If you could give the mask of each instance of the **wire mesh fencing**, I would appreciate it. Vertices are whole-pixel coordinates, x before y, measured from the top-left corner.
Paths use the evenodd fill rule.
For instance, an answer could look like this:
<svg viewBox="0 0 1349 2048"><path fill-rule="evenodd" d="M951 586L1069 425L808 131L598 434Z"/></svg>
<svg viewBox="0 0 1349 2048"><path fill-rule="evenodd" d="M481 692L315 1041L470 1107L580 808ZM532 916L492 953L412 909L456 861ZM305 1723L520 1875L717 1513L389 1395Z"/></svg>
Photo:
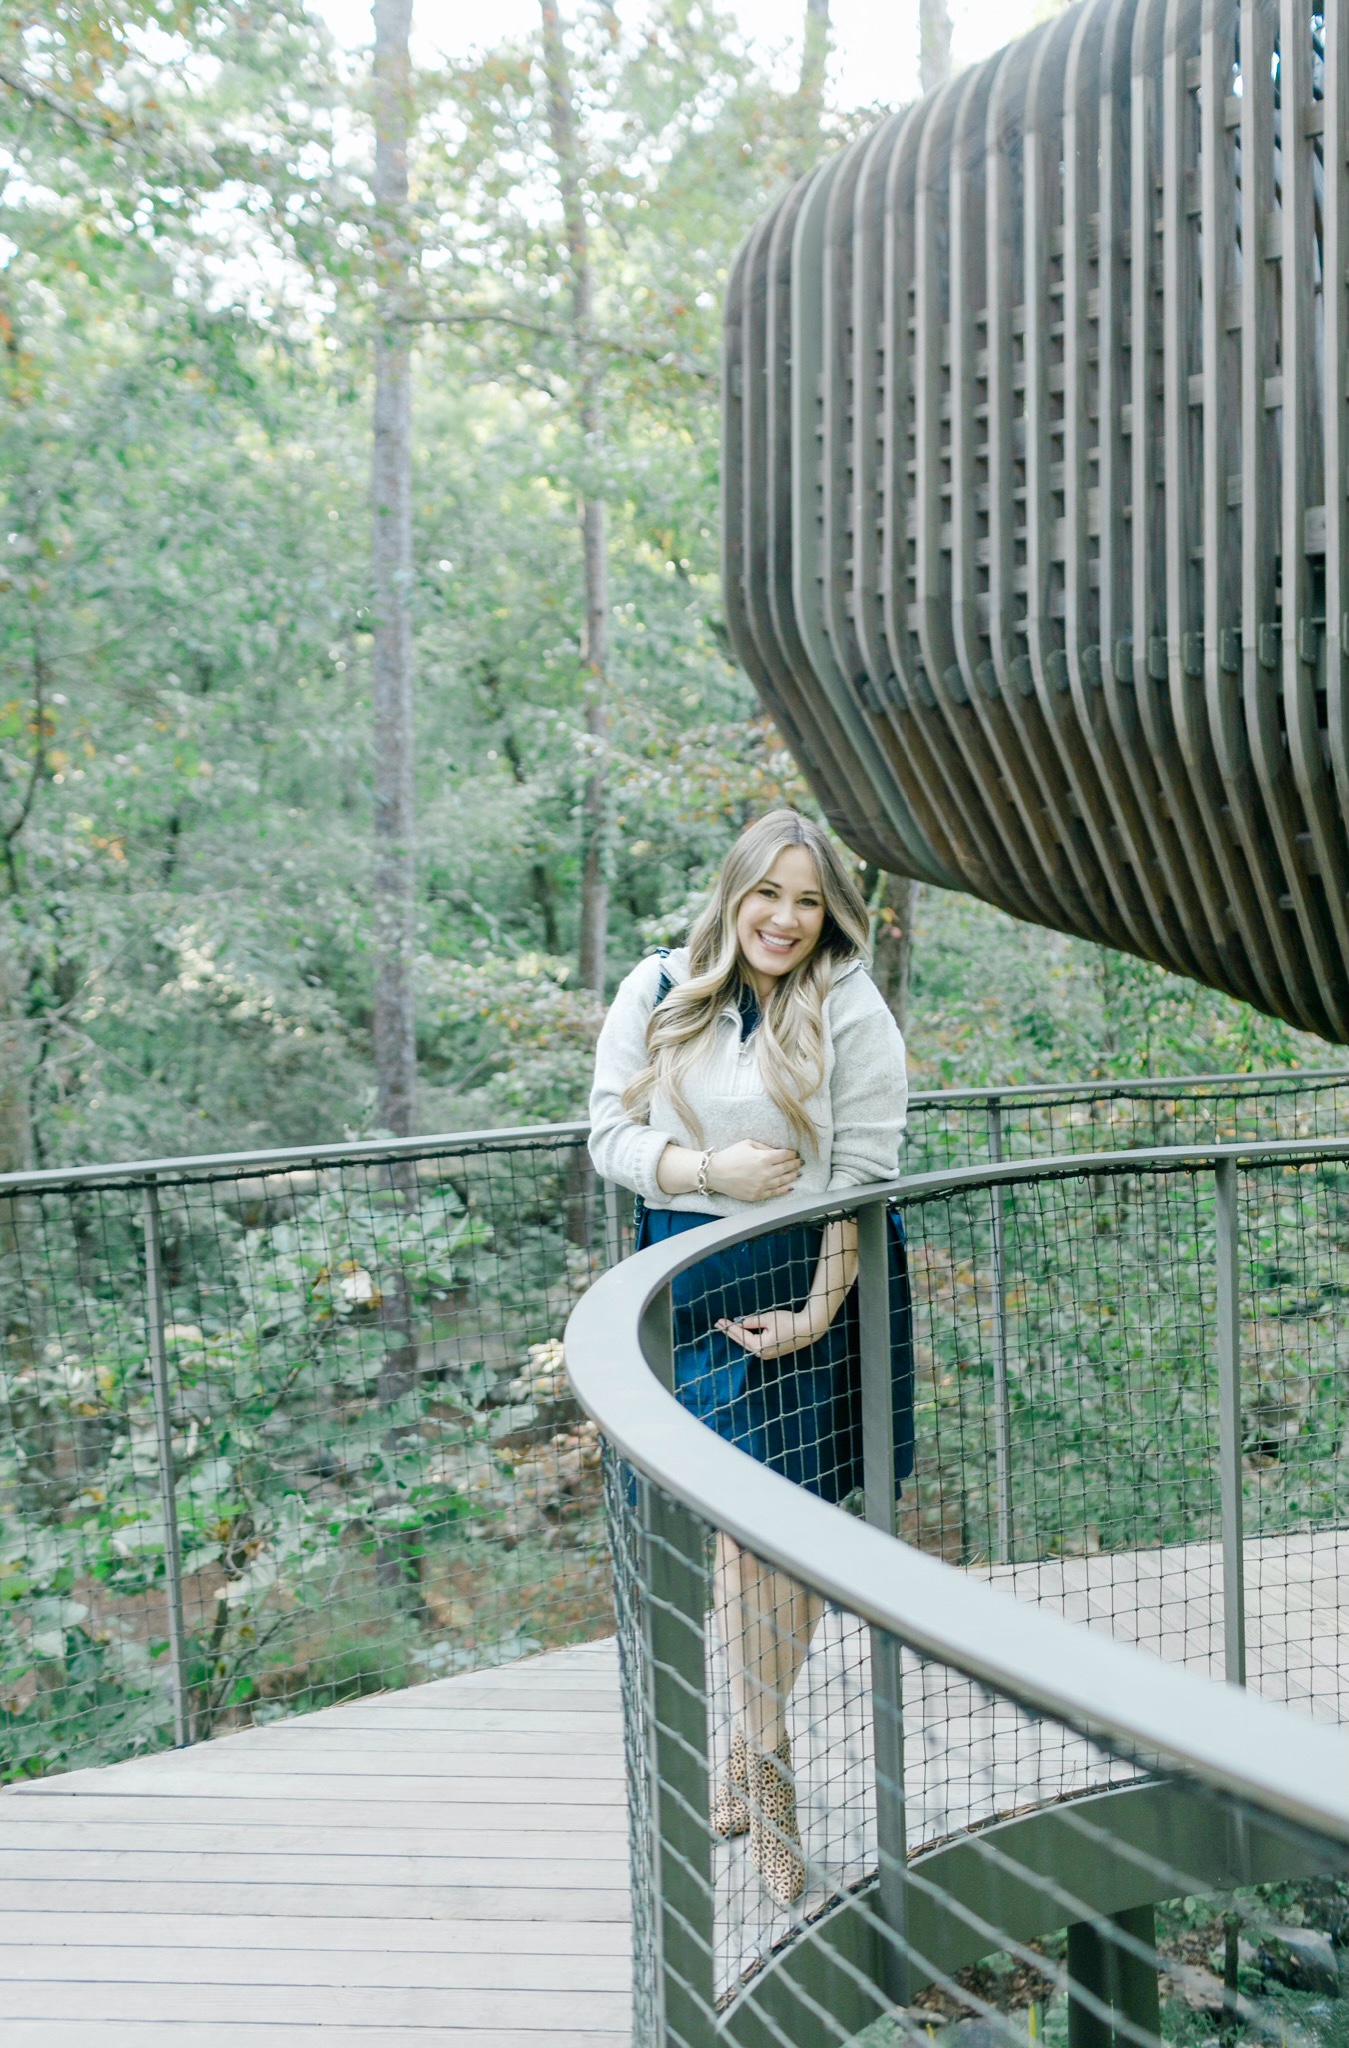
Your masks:
<svg viewBox="0 0 1349 2048"><path fill-rule="evenodd" d="M1073 1645L1027 1628L1021 1681L990 1682L952 1654L939 1658L741 1549L733 1567L758 1600L752 1627L723 1598L729 1538L646 1481L623 1495L644 1582L641 1827L635 1828L636 2044L737 2048L925 2048L934 2038L964 2048L1026 2048L1027 2042L1170 2044L1232 2038L1333 2048L1349 2019L1342 1954L1349 1922L1349 1826L1343 1742L1305 1745L1301 1785L1323 1772L1319 1817L1289 1814L1284 1784L1255 1795L1167 1752L1043 1703ZM762 1749L721 1717L728 1678L761 1677L771 1664L794 1675L773 1696L783 1735ZM1294 1717L1239 1696L1228 1741L1260 1758L1302 1738ZM1120 1722L1166 1719L1169 1700L1150 1700L1148 1673L1116 1668ZM1192 1747L1203 1700L1177 1732L1179 1747Z"/></svg>
<svg viewBox="0 0 1349 2048"><path fill-rule="evenodd" d="M916 1469L898 1510L906 1540L1009 1589L1175 1660L1338 1720L1349 1718L1349 1368L1342 1290L1349 1281L1349 1178L1343 1156L1226 1160L1217 1171L1167 1165L1163 1156L1078 1177L1030 1177L905 1205L916 1328Z"/></svg>
<svg viewBox="0 0 1349 2048"><path fill-rule="evenodd" d="M6 1776L110 1759L173 1740L183 1742L353 1693L396 1686L609 1630L612 1613L600 1510L600 1445L567 1386L558 1339L570 1306L604 1262L605 1212L576 1129L341 1155L26 1186L0 1203L0 1397L0 1767Z"/></svg>
<svg viewBox="0 0 1349 2048"><path fill-rule="evenodd" d="M631 1197L596 1184L576 1125L271 1155L11 1177L0 1183L0 1778L99 1762L609 1631L615 1612L600 1497L599 1443L566 1386L559 1338L576 1297L633 1245ZM914 1097L907 1150L910 1170L1133 1141L1316 1135L1342 1126L1349 1080L1329 1072ZM1013 1564L997 1515L1046 1520L1049 1480L1022 1478L1017 1501L997 1492L998 1428L1034 1429L1013 1400L981 1406L983 1380L967 1367L919 1386L919 1472L905 1494L906 1534L939 1554ZM1327 1193L1307 1245L1320 1244L1313 1354L1295 1352L1296 1273L1302 1252L1290 1217L1264 1222L1265 1477L1256 1509L1288 1572L1300 1570L1288 1522L1313 1434L1291 1420L1325 1372L1334 1283ZM997 1199L986 1196L943 1246L922 1247L915 1275L929 1320L942 1283L951 1295L937 1348L974 1341L983 1372L1007 1383L1018 1301L1000 1337L990 1316ZM1054 1283L1069 1302L1079 1281L1065 1258ZM1162 1269L1131 1239L1152 1287Z"/></svg>
<svg viewBox="0 0 1349 2048"><path fill-rule="evenodd" d="M1232 2036L1327 2047L1345 2038L1349 1870L1349 1405L1342 1309L1349 1257L1349 1143L1331 1140L1091 1159L1090 1167L967 1169L900 1192L905 1244L883 1199L843 1216L804 1203L798 1224L723 1227L711 1252L670 1254L671 1285L648 1302L615 1274L577 1311L567 1341L581 1393L621 1450L639 1440L651 1413L630 1385L650 1372L679 1398L691 1444L664 1417L643 1461L609 1463L633 1829L638 2043L893 2044L977 2021L966 2041L1198 2042ZM797 1323L829 1262L855 1240L862 1267L828 1362ZM771 1325L779 1356L756 1359L735 1343Z"/></svg>
<svg viewBox="0 0 1349 2048"><path fill-rule="evenodd" d="M939 1170L1001 1159L1047 1157L1153 1147L1337 1136L1349 1128L1349 1075L1333 1070L1244 1075L1199 1076L917 1093L911 1099L903 1165L907 1173Z"/></svg>

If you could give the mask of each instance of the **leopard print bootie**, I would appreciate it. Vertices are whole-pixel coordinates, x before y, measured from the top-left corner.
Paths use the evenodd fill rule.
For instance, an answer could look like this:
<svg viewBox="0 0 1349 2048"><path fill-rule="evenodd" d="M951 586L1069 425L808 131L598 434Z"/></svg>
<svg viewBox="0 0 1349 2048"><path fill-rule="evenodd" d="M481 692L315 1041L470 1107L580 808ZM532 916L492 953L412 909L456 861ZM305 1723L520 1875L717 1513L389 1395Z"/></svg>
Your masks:
<svg viewBox="0 0 1349 2048"><path fill-rule="evenodd" d="M774 1902L784 1907L793 1905L805 1890L805 1868L802 1854L789 1740L785 1736L771 1754L751 1753L749 1765L750 1856Z"/></svg>
<svg viewBox="0 0 1349 2048"><path fill-rule="evenodd" d="M751 1819L748 1800L749 1776L748 1748L744 1734L737 1728L733 1733L729 1761L718 1787L711 1814L711 1826L715 1836L728 1838L745 1834L750 1829Z"/></svg>

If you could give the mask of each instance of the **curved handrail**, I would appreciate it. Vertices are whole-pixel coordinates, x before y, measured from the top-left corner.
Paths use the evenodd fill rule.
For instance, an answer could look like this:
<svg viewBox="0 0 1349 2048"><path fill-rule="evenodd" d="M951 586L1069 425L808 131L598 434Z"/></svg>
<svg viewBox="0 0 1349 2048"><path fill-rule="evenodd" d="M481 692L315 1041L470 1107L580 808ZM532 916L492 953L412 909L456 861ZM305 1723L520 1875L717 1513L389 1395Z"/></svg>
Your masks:
<svg viewBox="0 0 1349 2048"><path fill-rule="evenodd" d="M137 1182L229 1179L245 1171L282 1172L344 1165L394 1163L492 1150L502 1151L583 1145L590 1133L587 1120L458 1131L406 1138L357 1139L332 1143L56 1167L0 1175L0 1198ZM1146 1077L1135 1080L992 1085L967 1089L913 1091L909 1099L910 1113L946 1106L957 1110L985 1107L1082 1105L1138 1097L1172 1101L1228 1089L1251 1101L1309 1087L1349 1085L1348 1067Z"/></svg>
<svg viewBox="0 0 1349 2048"><path fill-rule="evenodd" d="M231 1177L253 1170L275 1173L347 1165L414 1162L426 1156L443 1157L492 1150L504 1151L584 1144L590 1130L587 1121L569 1123L456 1132L402 1139L387 1138L219 1154L191 1155L0 1174L0 1198L120 1184L124 1182L205 1180Z"/></svg>
<svg viewBox="0 0 1349 2048"><path fill-rule="evenodd" d="M969 1089L917 1091L910 1096L910 1108L930 1108L941 1103L963 1108L980 1102L1005 1104L1110 1101L1133 1096L1180 1099L1190 1092L1245 1088L1251 1096L1279 1093L1281 1085L1349 1083L1349 1068L1269 1070L1256 1073L1228 1073L1149 1077L1115 1081L1093 1080L1079 1082L991 1085Z"/></svg>
<svg viewBox="0 0 1349 2048"><path fill-rule="evenodd" d="M577 1398L624 1460L690 1511L862 1620L1034 1710L1129 1751L1179 1764L1204 1782L1349 1844L1349 1730L1305 1719L1231 1685L1217 1684L1027 1604L842 1513L751 1459L701 1424L659 1383L647 1354L648 1317L675 1278L710 1254L768 1230L882 1202L912 1203L961 1191L1045 1180L1212 1169L1226 1159L1237 1165L1349 1163L1349 1139L1147 1149L950 1169L805 1199L791 1197L647 1248L601 1278L576 1305L565 1332L568 1368Z"/></svg>

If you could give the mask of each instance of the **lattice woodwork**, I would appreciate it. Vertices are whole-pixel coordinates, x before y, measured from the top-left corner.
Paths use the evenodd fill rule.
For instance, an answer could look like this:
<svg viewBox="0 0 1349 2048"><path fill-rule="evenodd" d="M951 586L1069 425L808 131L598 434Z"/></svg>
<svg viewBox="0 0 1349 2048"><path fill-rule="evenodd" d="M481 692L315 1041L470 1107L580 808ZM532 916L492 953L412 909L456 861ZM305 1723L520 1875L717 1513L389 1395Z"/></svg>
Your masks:
<svg viewBox="0 0 1349 2048"><path fill-rule="evenodd" d="M973 893L1019 916L1149 958L1338 1042L1349 1042L1349 738L1345 661L1349 632L1349 277L1349 0L1317 12L1292 0L1089 0L879 126L786 193L740 251L728 293L724 377L724 570L730 636L839 833L865 858L894 871Z"/></svg>

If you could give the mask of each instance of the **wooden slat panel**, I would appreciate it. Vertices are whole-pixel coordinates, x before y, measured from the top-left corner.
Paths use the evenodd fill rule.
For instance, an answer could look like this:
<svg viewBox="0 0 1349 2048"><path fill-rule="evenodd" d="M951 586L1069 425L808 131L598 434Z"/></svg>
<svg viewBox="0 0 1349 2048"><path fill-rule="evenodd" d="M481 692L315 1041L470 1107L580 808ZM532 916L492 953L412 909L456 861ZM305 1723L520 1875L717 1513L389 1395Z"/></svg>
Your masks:
<svg viewBox="0 0 1349 2048"><path fill-rule="evenodd" d="M1242 92L1240 131L1242 173L1240 219L1243 249L1262 251L1260 259L1243 263L1241 284L1242 584L1242 678L1248 740L1261 797L1263 835L1276 862L1319 1009L1324 1007L1321 991L1332 985L1329 938L1323 919L1298 887L1297 833L1301 823L1283 739L1279 700L1278 557L1279 519L1282 496L1278 416L1266 409L1265 383L1278 369L1278 276L1268 257L1267 223L1273 218L1276 179L1273 93L1258 89ZM1241 0L1240 41L1243 85L1271 77L1277 37L1276 0Z"/></svg>
<svg viewBox="0 0 1349 2048"><path fill-rule="evenodd" d="M885 392L883 454L877 513L881 538L882 610L888 667L895 680L895 696L904 713L903 738L915 774L915 799L926 817L945 821L948 859L962 886L987 893L991 841L977 830L973 820L981 808L978 794L969 788L963 762L940 713L911 615L913 539L908 515L915 502L913 468L915 458L915 370L910 320L914 246L913 187L927 104L913 110L896 131L885 171L883 211L879 223L883 255L882 326L883 380Z"/></svg>
<svg viewBox="0 0 1349 2048"><path fill-rule="evenodd" d="M1342 487L1349 450L1345 23L1334 9L1326 27L1326 103L1313 100L1313 17L1286 0L1091 0L877 130L803 186L791 245L793 472L767 493L780 519L791 510L795 701L816 704L815 755L851 752L852 809L866 786L868 856L915 875L914 826L946 876L1021 915L1143 954L1308 1028L1349 1041L1349 552ZM769 372L765 437L786 397ZM1278 95L1289 109L1286 163L1276 133Z"/></svg>
<svg viewBox="0 0 1349 2048"><path fill-rule="evenodd" d="M219 1985L332 1987L335 1961L331 1949L217 1948L206 1953L186 1944L161 1949L147 1944L109 1946L44 1944L39 1936L4 1963L6 1984L173 1984L207 1989ZM464 1954L418 1953L380 1951L344 1954L339 1967L343 1985L365 1988L391 1987L405 1990L500 1991L501 1955L476 1951ZM582 1991L627 1999L630 1974L629 1956L620 1953L602 1962L592 1955L550 1954L535 1956L514 1953L509 1964L512 1990L551 1994Z"/></svg>
<svg viewBox="0 0 1349 2048"><path fill-rule="evenodd" d="M757 363L746 355L747 275L756 244L771 233L771 218L762 222L737 253L727 289L722 338L722 458L721 462L722 592L728 636L737 659L749 674L806 772L825 790L832 790L830 767L834 751L822 740L812 746L801 726L791 694L781 689L772 664L765 661L751 624L755 591L762 589L763 567L752 559L756 544L766 549L768 529L763 510L748 502L744 450L749 432L747 388L759 374ZM837 828L847 830L854 822L845 810L835 817Z"/></svg>
<svg viewBox="0 0 1349 2048"><path fill-rule="evenodd" d="M126 2048L146 2048L146 2043L171 2039L174 2048L214 2048L227 2042L238 2048L240 2025L246 2025L249 2044L290 2043L296 2039L346 2042L362 2048L405 2048L410 2039L423 2048L428 2044L490 2043L492 2048L542 2048L538 2022L486 2024L470 2010L461 2023L454 2015L458 1999L443 1999L417 2019L399 2025L374 2027L367 2018L348 2025L334 2014L331 2001L323 2001L327 2010L311 2018L278 2023L273 2017L203 2024L194 2013L179 2013L161 2005L161 2012L116 2019L81 2011L56 2021L36 2021L21 2013L6 2023L6 2044L60 2044L60 2048ZM629 2034L587 2023L580 2006L572 2014L557 2013L558 2027L545 2036L550 2048L629 2048Z"/></svg>
<svg viewBox="0 0 1349 2048"><path fill-rule="evenodd" d="M629 1896L625 1889L556 1889L516 1883L498 1887L437 1885L419 1888L415 1902L398 1889L376 1890L363 1884L218 1884L207 1876L198 1881L142 1880L132 1893L126 1880L110 1876L44 1880L43 1895L48 1911L81 1919L85 1914L123 1911L234 1916L264 1914L287 1920L340 1917L401 1921L410 1915L439 1920L501 1922L515 1919L587 1924L606 1920L625 1927L629 1916ZM0 1913L32 1908L33 1878L0 1877Z"/></svg>
<svg viewBox="0 0 1349 2048"><path fill-rule="evenodd" d="M1135 952L1154 953L1158 946L1132 866L1120 861L1110 833L1119 827L1073 696L1066 644L1067 603L1061 563L1066 449L1063 424L1069 377L1061 352L1068 336L1063 309L1076 284L1069 261L1056 268L1052 251L1064 247L1063 104L1069 55L1077 34L1077 17L1066 14L1046 33L1035 56L1027 84L1023 153L1023 276L1026 437L1025 481L1028 583L1027 646L1046 748L1051 750L1061 791L1061 831L1076 838L1081 869L1090 877L1090 901L1103 938Z"/></svg>
<svg viewBox="0 0 1349 2048"><path fill-rule="evenodd" d="M1314 228L1315 146L1306 119L1312 108L1312 41L1309 11L1292 0L1282 0L1280 42L1280 160L1282 437L1281 526L1282 681L1288 750L1303 835L1309 844L1318 875L1299 874L1297 892L1315 908L1333 959L1349 961L1349 841L1323 751L1316 691L1322 659L1324 596L1307 551L1306 518L1309 507L1323 505L1327 489L1322 469L1321 390L1313 305L1318 256ZM1338 1036L1349 1034L1349 1003L1329 978L1325 990Z"/></svg>
<svg viewBox="0 0 1349 2048"><path fill-rule="evenodd" d="M210 1959L212 1951L291 1951L308 1956L336 1952L343 1957L452 1956L572 1959L579 1968L584 1958L608 1959L596 1964L601 1977L630 1954L628 1921L556 1922L514 1918L463 1920L408 1915L395 1920L334 1914L297 1920L237 1912L220 1919L210 1913L142 1910L139 1892L126 1910L90 1911L72 1920L58 1911L19 1907L0 1916L0 1949L24 1950L33 1943L58 1945L71 1957L90 1946L105 1952L124 1947L204 1957L207 1973L219 1966Z"/></svg>
<svg viewBox="0 0 1349 2048"><path fill-rule="evenodd" d="M830 198L839 176L851 170L860 145L854 147L823 167L808 184L795 224L791 250L790 424L791 428L791 599L797 633L816 686L857 762L861 786L856 794L867 811L889 817L889 835L902 847L912 814L885 755L870 711L859 703L829 640L822 585L826 573L821 436L823 428L824 320L822 297L823 256Z"/></svg>
<svg viewBox="0 0 1349 2048"><path fill-rule="evenodd" d="M858 773L849 774L849 762L821 723L814 693L802 688L782 648L769 598L774 526L771 511L770 449L774 430L769 407L770 275L776 230L784 213L794 219L799 197L797 192L764 217L744 248L739 283L740 436L738 465L728 424L724 459L735 468L742 526L744 584L736 626L749 637L756 674L791 749L810 775L833 827L848 836L860 834L867 845L884 839L884 830L867 804L867 781Z"/></svg>
<svg viewBox="0 0 1349 2048"><path fill-rule="evenodd" d="M1346 516L1346 490L1349 486L1349 128L1349 20L1341 7L1326 10L1324 25L1323 239L1322 260L1324 340L1323 405L1325 500L1325 570L1327 733L1330 762L1342 815L1349 816L1349 635L1345 628L1349 606L1349 520Z"/></svg>
<svg viewBox="0 0 1349 2048"><path fill-rule="evenodd" d="M1241 343L1227 309L1238 302L1237 140L1227 118L1226 101L1237 57L1238 0L1205 0L1201 54L1201 229L1207 262L1202 315L1204 383L1210 394L1204 413L1203 490L1204 675L1209 730L1233 836L1244 854L1252 907L1258 911L1275 964L1276 990L1269 1003L1310 1023L1320 1012L1306 985L1307 966L1292 923L1279 904L1285 885L1263 829L1263 809L1250 755L1239 676L1241 625L1241 494L1229 488L1241 465Z"/></svg>
<svg viewBox="0 0 1349 2048"><path fill-rule="evenodd" d="M1137 716L1132 689L1122 691L1112 670L1114 597L1121 574L1106 558L1107 548L1128 548L1124 508L1127 453L1120 430L1119 366L1127 324L1127 295L1121 279L1127 176L1127 124L1119 119L1127 99L1130 8L1111 0L1096 0L1080 14L1064 79L1064 414L1065 642L1073 704L1109 807L1109 817L1153 937L1150 955L1184 974L1200 971L1171 871L1159 855L1159 837L1137 776ZM1135 746L1121 742L1121 704L1127 704Z"/></svg>
<svg viewBox="0 0 1349 2048"><path fill-rule="evenodd" d="M412 2030L443 2024L452 2013L455 2026L476 2031L485 2039L504 2029L550 2034L583 2025L602 2035L621 2038L629 2001L624 1993L461 1989L448 1994L433 1989L298 1986L306 2026L378 2024ZM99 1985L51 1981L27 1986L15 1981L5 1993L10 2018L128 2019L162 2023L194 2017L202 2011L198 1995L175 1984L105 1982ZM208 1999L214 2017L248 2026L275 2021L279 1994L273 1985L254 1986L237 1982L212 1984Z"/></svg>
<svg viewBox="0 0 1349 2048"><path fill-rule="evenodd" d="M1023 291L1027 246L1018 157L1023 135L1024 105L1036 53L1048 30L1011 47L998 65L989 98L986 134L986 245L988 440L989 637L997 684L1028 766L1033 795L1052 827L1061 860L1060 924L1074 930L1066 913L1070 904L1082 921L1076 927L1085 937L1105 938L1113 924L1109 893L1092 848L1075 823L1077 806L1037 691L1027 632L1026 578L1018 568L1018 554L1025 550L1027 425L1018 392L1026 388L1019 372L1027 349Z"/></svg>
<svg viewBox="0 0 1349 2048"><path fill-rule="evenodd" d="M405 1863L433 1878L443 1864L445 1881L461 1881L467 1864L490 1884L498 1882L497 1865L542 1863L570 1873L566 1881L592 1885L622 1882L627 1868L626 1827L611 1827L604 1832L540 1826L532 1830L516 1827L505 1842L490 1815L476 1825L410 1833L402 1824L351 1830L342 1824L260 1823L224 1815L187 1826L137 1808L97 1820L77 1815L47 1813L40 1822L12 1823L0 1810L0 1859L64 1852L178 1859L208 1851L214 1856L252 1858L258 1878L286 1877L296 1859L321 1857L334 1876L344 1877L343 1865L357 1861L379 1875L391 1877ZM236 1874L228 1861L221 1861L222 1875ZM161 1874L157 1865L144 1864L152 1877Z"/></svg>
<svg viewBox="0 0 1349 2048"><path fill-rule="evenodd" d="M886 638L882 587L883 555L880 517L884 373L883 334L884 257L882 245L886 178L892 147L909 112L906 108L880 125L866 150L859 173L853 219L851 328L852 372L850 555L851 622L860 661L859 686L866 685L888 728L877 733L905 793L928 853L925 863L912 866L913 877L947 887L962 887L942 820L928 804L924 781L909 758L910 738Z"/></svg>
<svg viewBox="0 0 1349 2048"><path fill-rule="evenodd" d="M581 1802L581 1786L574 1787L574 1805L550 1798L544 1807L514 1780L498 1780L496 1796L480 1802L424 1796L418 1800L391 1801L377 1798L255 1796L237 1790L239 1780L229 1779L213 1798L168 1786L135 1793L99 1790L97 1782L81 1791L63 1793L57 1786L38 1799L11 1793L0 1799L0 1832L49 1827L64 1814L89 1822L134 1826L153 1824L192 1829L221 1822L221 1793L228 1801L229 1825L316 1830L335 1828L362 1836L388 1827L412 1836L440 1831L474 1831L489 1822L496 1833L582 1833L606 1846L624 1839L628 1815L620 1786L605 1787L608 1797Z"/></svg>
<svg viewBox="0 0 1349 2048"><path fill-rule="evenodd" d="M913 811L904 757L891 752L892 728L885 712L886 690L871 686L853 614L852 556L855 494L853 417L854 209L860 178L873 148L869 142L846 153L826 207L820 288L822 331L822 529L820 592L825 629L839 676L874 744L898 772L888 778L892 827L900 836L908 856L906 866L921 878L938 879L946 874Z"/></svg>
<svg viewBox="0 0 1349 2048"><path fill-rule="evenodd" d="M1133 639L1133 547L1130 353L1132 342L1132 148L1131 85L1134 0L1112 6L1104 25L1099 105L1098 289L1098 346L1097 380L1100 649L1103 697L1134 806L1147 836L1138 852L1162 897L1161 910L1183 934L1190 959L1185 970L1211 981L1218 966L1194 875L1169 809L1157 801L1158 785L1139 708L1140 663Z"/></svg>
<svg viewBox="0 0 1349 2048"><path fill-rule="evenodd" d="M302 1758L278 1769L254 1770L242 1758L231 1770L197 1769L176 1762L172 1776L157 1776L151 1759L121 1767L127 1774L120 1791L170 1799L180 1793L212 1803L237 1796L271 1800L348 1797L355 1804L415 1803L440 1798L461 1802L507 1803L539 1794L560 1777L569 1777L574 1787L608 1807L621 1803L624 1796L613 1758L592 1758L579 1753L569 1758L547 1757L513 1760L507 1776L503 1762L493 1768L481 1758L465 1759L458 1769L450 1760L439 1767L436 1787L430 1787L425 1773L407 1774L364 1766L358 1779L328 1763L306 1771ZM13 1788L2 1796L7 1800L35 1797L35 1788ZM76 1776L93 1779L94 1773L64 1777L63 1786Z"/></svg>
<svg viewBox="0 0 1349 2048"><path fill-rule="evenodd" d="M1202 532L1205 435L1216 407L1192 404L1192 385L1204 386L1199 227L1189 195L1201 185L1200 152L1201 118L1193 76L1200 38L1201 0L1172 0L1162 70L1162 289L1164 313L1164 432L1167 452L1165 555L1167 630L1166 664L1171 717L1193 800L1196 828L1204 834L1203 887L1225 911L1218 934L1222 979L1227 987L1268 1009L1278 1003L1280 983L1272 945L1239 840L1230 829L1232 807L1220 773L1203 675L1204 595L1203 562L1195 559L1194 539ZM1205 245L1204 258L1211 274L1216 265L1216 252Z"/></svg>
<svg viewBox="0 0 1349 2048"><path fill-rule="evenodd" d="M986 181L986 134L993 68L986 65L974 68L960 81L959 102L952 128L949 177L949 346L951 511L950 526L950 603L955 651L998 778L1017 811L1036 864L1032 884L1037 900L1069 905L1077 928L1089 928L1091 921L1065 859L1052 816L1039 798L1033 766L1023 747L1020 732L999 686L988 628L989 507L987 390L988 354L984 341L987 302Z"/></svg>
<svg viewBox="0 0 1349 2048"><path fill-rule="evenodd" d="M947 496L957 488L953 452L950 330L956 314L949 242L951 136L966 96L966 81L957 78L937 95L922 129L915 166L914 229L915 338L913 347L915 498L913 589L920 657L948 738L966 771L987 818L985 841L1005 876L1017 878L1027 913L1046 923L1055 922L1058 907L1036 849L1005 782L997 750L991 747L977 699L984 694L971 686L958 660L953 611L952 524L946 516ZM1004 901L1013 908L1008 881L1003 881Z"/></svg>

